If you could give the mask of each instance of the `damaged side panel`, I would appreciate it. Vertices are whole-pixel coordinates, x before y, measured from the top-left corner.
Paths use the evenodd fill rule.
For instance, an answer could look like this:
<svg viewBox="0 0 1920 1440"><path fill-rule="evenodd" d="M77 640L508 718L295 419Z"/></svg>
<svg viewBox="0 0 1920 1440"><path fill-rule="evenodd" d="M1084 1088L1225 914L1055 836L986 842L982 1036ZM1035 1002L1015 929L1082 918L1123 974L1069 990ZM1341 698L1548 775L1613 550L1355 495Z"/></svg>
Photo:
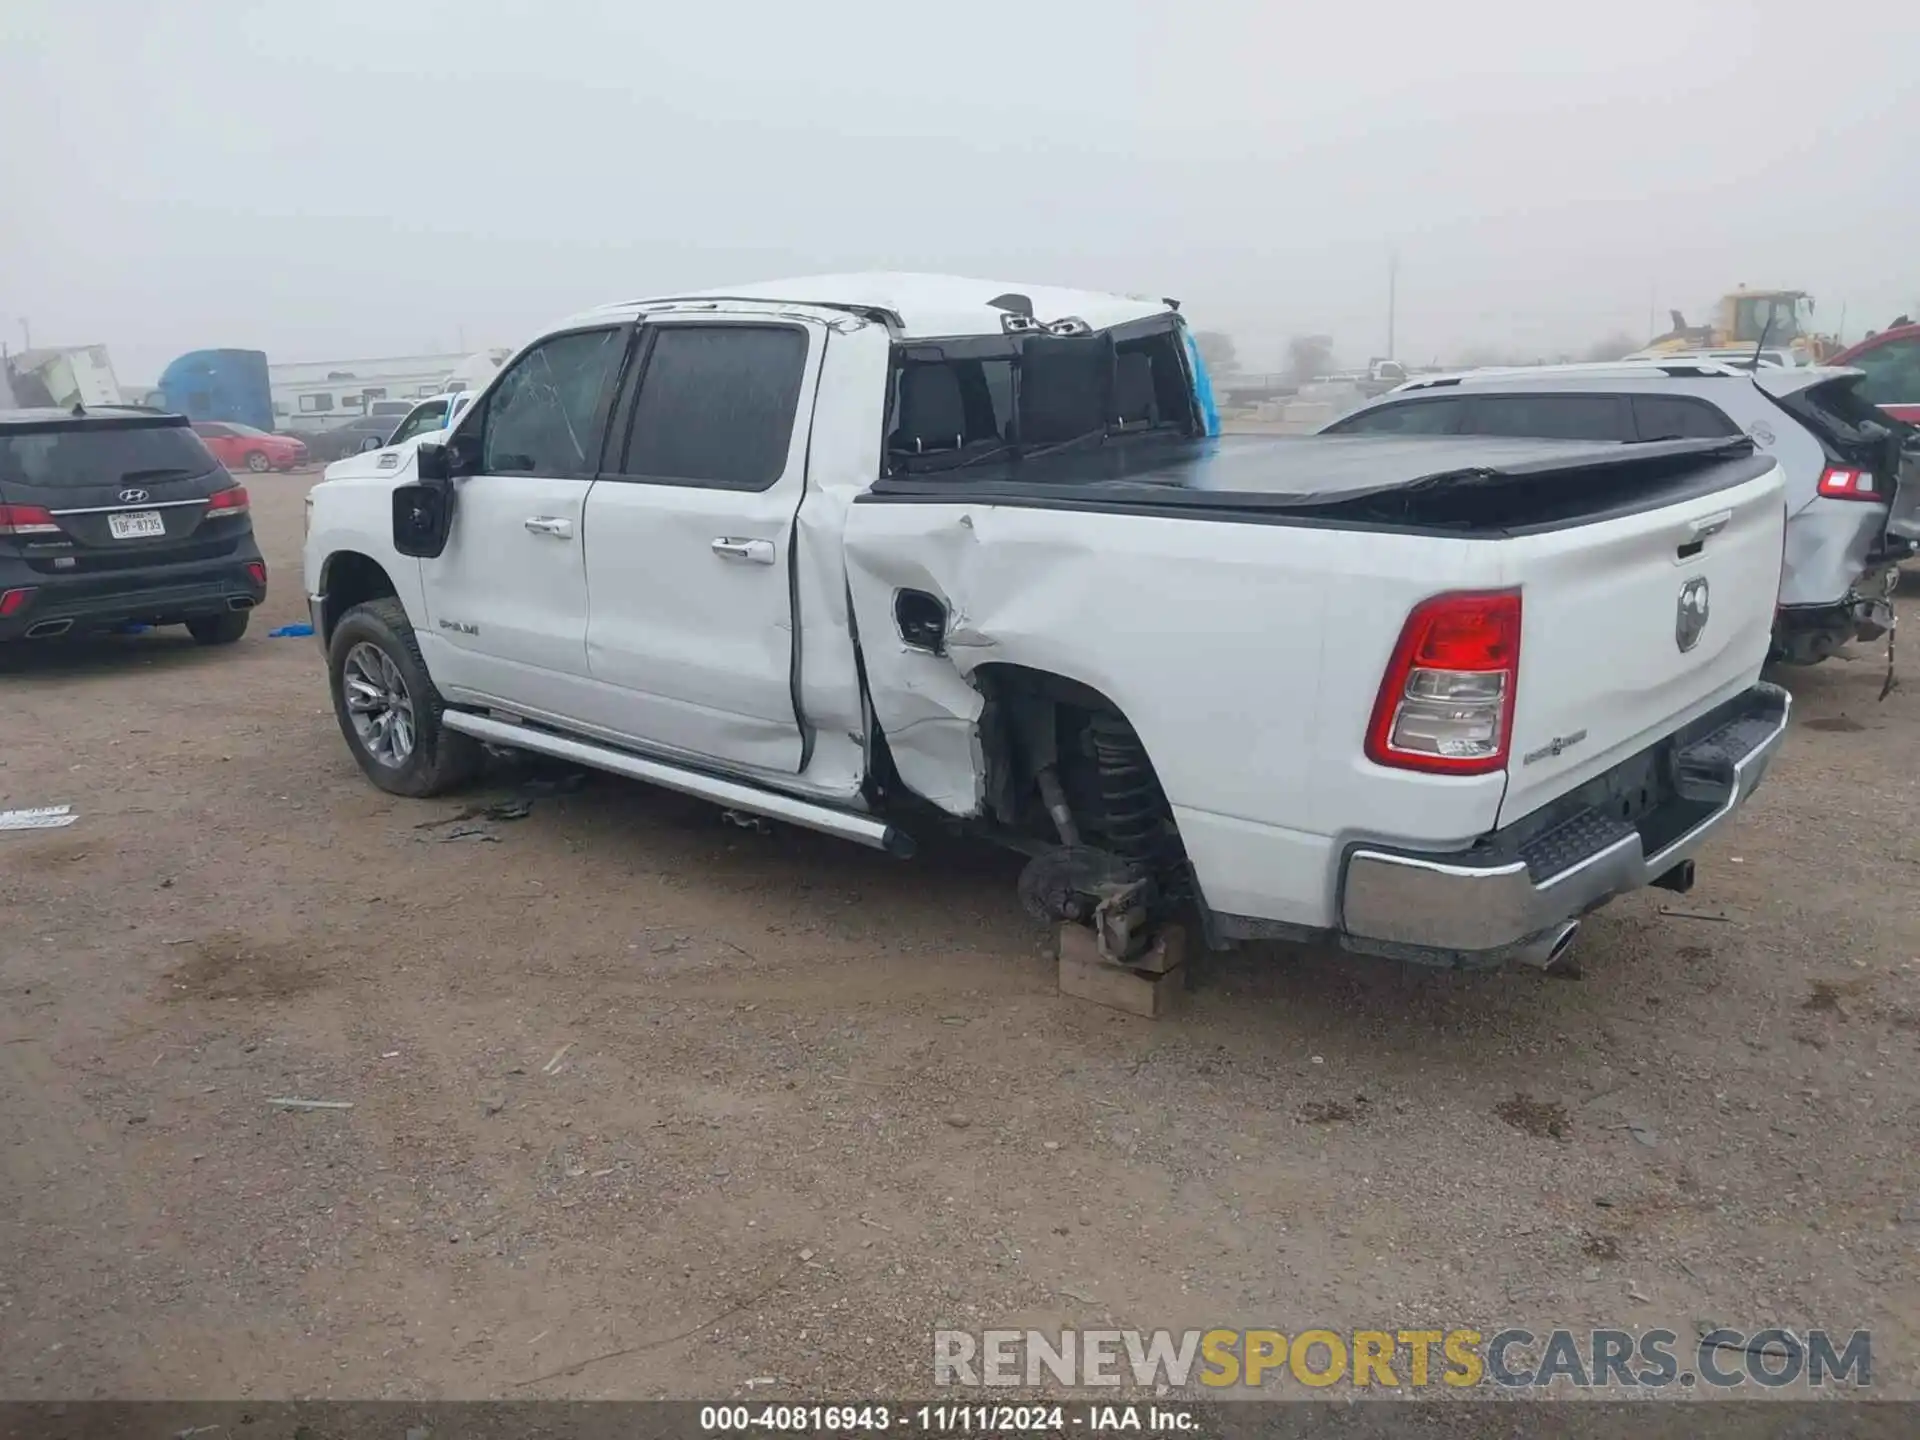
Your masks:
<svg viewBox="0 0 1920 1440"><path fill-rule="evenodd" d="M902 782L922 798L958 817L979 815L985 798L985 765L978 727L985 699L964 676L990 647L952 597L971 588L965 578L979 551L972 528L946 507L915 507L911 538L890 527L865 526L867 506L849 508L846 548L848 578L873 709ZM904 638L897 600L903 591L931 597L945 612L944 634L931 646L915 630L916 644Z"/></svg>

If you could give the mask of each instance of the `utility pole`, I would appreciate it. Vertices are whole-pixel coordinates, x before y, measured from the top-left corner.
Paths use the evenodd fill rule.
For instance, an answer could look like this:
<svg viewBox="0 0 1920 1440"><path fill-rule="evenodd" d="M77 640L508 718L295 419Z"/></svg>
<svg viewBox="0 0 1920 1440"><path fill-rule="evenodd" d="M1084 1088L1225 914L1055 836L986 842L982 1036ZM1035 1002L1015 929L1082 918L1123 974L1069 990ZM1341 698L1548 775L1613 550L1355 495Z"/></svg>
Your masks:
<svg viewBox="0 0 1920 1440"><path fill-rule="evenodd" d="M1392 359L1396 357L1396 330L1397 276L1398 260L1397 249L1391 249L1389 256L1386 344L1385 358Z"/></svg>

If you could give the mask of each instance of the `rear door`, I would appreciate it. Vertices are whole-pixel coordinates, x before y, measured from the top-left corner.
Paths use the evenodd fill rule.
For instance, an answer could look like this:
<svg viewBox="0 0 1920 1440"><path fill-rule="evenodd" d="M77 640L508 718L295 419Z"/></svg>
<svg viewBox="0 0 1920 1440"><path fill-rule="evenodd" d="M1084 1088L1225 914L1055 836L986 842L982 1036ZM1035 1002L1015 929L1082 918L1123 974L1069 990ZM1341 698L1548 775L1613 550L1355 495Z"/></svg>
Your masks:
<svg viewBox="0 0 1920 1440"><path fill-rule="evenodd" d="M234 432L227 426L214 422L194 422L192 428L212 455L224 466L230 466L240 461L234 442Z"/></svg>
<svg viewBox="0 0 1920 1440"><path fill-rule="evenodd" d="M631 327L616 325L551 334L524 352L455 428L453 443L459 472L451 533L443 554L421 562L432 670L438 683L483 696L565 714L571 702L565 677L586 677L587 585L582 531L586 498L597 469L607 413Z"/></svg>
<svg viewBox="0 0 1920 1440"><path fill-rule="evenodd" d="M28 430L0 429L0 503L48 511L55 531L36 530L4 540L42 572L54 575L106 574L146 566L214 559L231 554L248 528L245 507L226 507L226 514L208 518L209 498L235 483L181 416L95 416L53 420Z"/></svg>
<svg viewBox="0 0 1920 1440"><path fill-rule="evenodd" d="M1507 788L1499 819L1507 824L1663 737L1688 720L1753 683L1770 648L1785 521L1783 477L1777 463L1756 478L1656 508L1504 540L1509 581L1522 589L1523 633ZM1737 476L1751 469L1751 461L1722 462Z"/></svg>
<svg viewBox="0 0 1920 1440"><path fill-rule="evenodd" d="M657 319L644 327L621 410L620 443L609 447L606 470L586 503L586 565L591 607L585 653L603 710L592 719L626 736L736 766L792 774L800 771L804 748L795 700L794 569L795 520L807 485L808 423L828 331L816 320L704 314Z"/></svg>

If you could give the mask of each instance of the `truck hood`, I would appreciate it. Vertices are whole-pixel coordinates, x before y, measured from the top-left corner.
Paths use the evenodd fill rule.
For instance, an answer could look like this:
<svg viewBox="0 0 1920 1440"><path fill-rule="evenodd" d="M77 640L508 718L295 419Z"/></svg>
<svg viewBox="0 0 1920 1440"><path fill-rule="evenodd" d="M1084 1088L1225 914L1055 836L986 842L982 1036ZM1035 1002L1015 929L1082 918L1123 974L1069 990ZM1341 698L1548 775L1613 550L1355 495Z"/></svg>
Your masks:
<svg viewBox="0 0 1920 1440"><path fill-rule="evenodd" d="M412 468L415 453L422 442L437 440L443 432L427 432L404 441L400 445L356 453L328 465L323 473L323 480L366 478L397 475Z"/></svg>

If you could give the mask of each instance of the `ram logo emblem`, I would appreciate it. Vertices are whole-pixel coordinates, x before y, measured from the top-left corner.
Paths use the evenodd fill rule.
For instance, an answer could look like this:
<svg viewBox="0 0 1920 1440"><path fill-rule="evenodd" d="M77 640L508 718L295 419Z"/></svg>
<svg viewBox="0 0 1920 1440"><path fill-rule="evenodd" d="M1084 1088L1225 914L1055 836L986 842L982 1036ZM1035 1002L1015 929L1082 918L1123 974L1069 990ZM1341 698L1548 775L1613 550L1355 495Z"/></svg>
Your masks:
<svg viewBox="0 0 1920 1440"><path fill-rule="evenodd" d="M1678 601L1675 636L1678 649L1683 653L1693 650L1708 622L1710 610L1709 584L1705 577L1697 576L1687 580L1681 587Z"/></svg>

